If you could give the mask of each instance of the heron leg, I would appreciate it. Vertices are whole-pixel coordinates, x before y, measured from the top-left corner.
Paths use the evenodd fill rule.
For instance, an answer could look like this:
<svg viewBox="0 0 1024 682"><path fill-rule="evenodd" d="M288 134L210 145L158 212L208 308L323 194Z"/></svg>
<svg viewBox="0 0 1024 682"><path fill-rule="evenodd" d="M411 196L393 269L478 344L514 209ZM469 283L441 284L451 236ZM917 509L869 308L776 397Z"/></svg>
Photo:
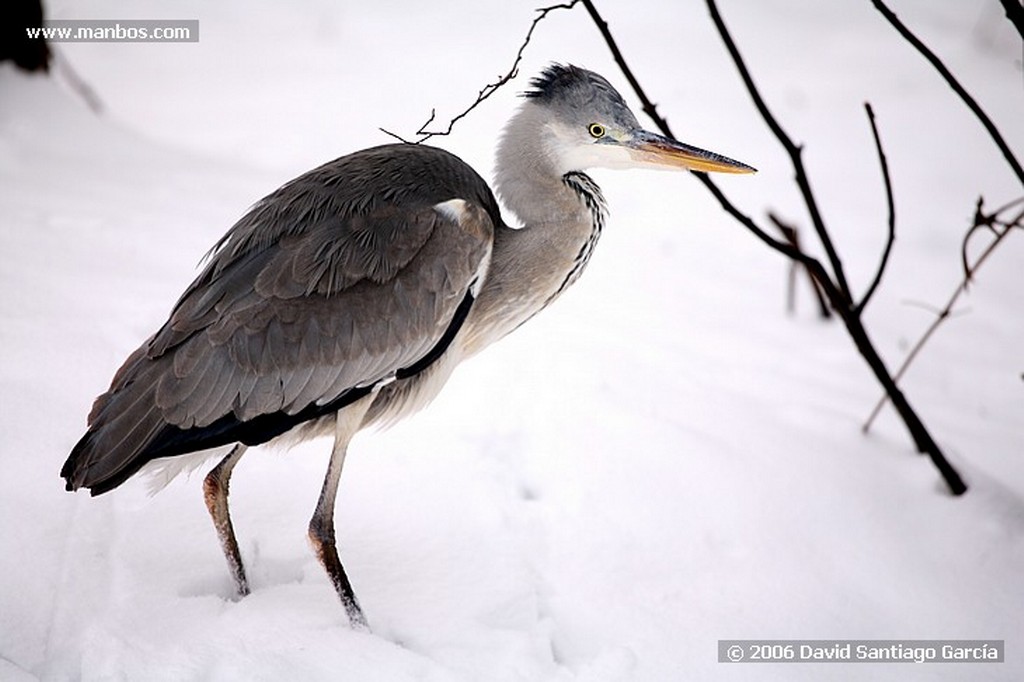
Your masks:
<svg viewBox="0 0 1024 682"><path fill-rule="evenodd" d="M374 396L372 394L338 412L335 440L328 468L318 502L308 528L308 536L317 558L326 571L340 599L353 628L368 631L368 623L358 603L350 582L337 553L334 520L335 502L342 469L349 442L357 430Z"/></svg>
<svg viewBox="0 0 1024 682"><path fill-rule="evenodd" d="M205 502L216 530L239 596L243 597L249 594L250 590L230 516L228 503L229 483L233 469L247 449L245 445L239 443L206 475L203 485Z"/></svg>

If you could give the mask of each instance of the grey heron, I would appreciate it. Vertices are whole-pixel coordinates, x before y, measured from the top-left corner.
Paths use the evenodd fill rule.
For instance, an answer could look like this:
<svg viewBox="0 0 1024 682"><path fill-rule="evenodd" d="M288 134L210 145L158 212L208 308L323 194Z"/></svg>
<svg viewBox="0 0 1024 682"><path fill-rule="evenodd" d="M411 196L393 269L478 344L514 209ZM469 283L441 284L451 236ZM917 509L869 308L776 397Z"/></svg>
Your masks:
<svg viewBox="0 0 1024 682"><path fill-rule="evenodd" d="M250 590L228 508L229 477L247 447L275 440L333 435L334 443L322 489L308 528L309 538L354 627L368 626L337 552L334 519L336 493L349 441L359 429L396 420L424 406L439 392L457 364L512 331L560 296L582 274L606 221L606 204L599 187L583 170L593 167L660 167L733 173L755 172L743 163L643 130L618 91L602 76L576 66L553 64L532 80L522 103L505 128L496 155L496 193L522 226L505 225L494 193L471 167L447 151L423 145L389 144L351 153L297 177L255 204L215 245L203 270L175 304L166 323L130 355L92 407L85 435L73 448L61 471L69 492L86 487L94 496L114 489L152 460L233 446L204 479L204 497L240 596Z"/></svg>

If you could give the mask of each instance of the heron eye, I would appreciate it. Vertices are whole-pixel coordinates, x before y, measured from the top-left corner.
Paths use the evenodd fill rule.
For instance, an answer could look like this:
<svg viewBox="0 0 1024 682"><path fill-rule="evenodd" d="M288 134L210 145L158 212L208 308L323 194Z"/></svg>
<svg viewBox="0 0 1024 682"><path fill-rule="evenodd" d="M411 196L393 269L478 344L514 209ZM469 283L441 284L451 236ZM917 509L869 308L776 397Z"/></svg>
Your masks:
<svg viewBox="0 0 1024 682"><path fill-rule="evenodd" d="M596 139L602 138L606 132L605 127L600 124L596 123L591 123L588 127L589 134Z"/></svg>

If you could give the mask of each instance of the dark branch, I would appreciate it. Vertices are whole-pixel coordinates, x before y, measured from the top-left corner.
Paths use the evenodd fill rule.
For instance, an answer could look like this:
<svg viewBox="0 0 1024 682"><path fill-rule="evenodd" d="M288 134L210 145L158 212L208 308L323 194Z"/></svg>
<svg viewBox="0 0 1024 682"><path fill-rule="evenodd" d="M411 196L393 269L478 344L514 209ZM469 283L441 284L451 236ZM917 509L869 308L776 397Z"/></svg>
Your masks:
<svg viewBox="0 0 1024 682"><path fill-rule="evenodd" d="M665 135L674 137L669 128L667 120L657 113L656 105L649 100L631 70L626 63L624 58L609 30L607 22L600 15L592 0L583 0L584 5L598 29L602 35L612 54L615 61L619 66L630 85L640 100L643 112L648 115Z"/></svg>
<svg viewBox="0 0 1024 682"><path fill-rule="evenodd" d="M861 314L874 294L881 281L889 259L895 239L895 215L894 198L889 169L878 131L873 110L870 104L866 102L864 106L869 120L881 168L886 193L888 217L888 236L881 260L874 278L860 303L856 307L856 314Z"/></svg>
<svg viewBox="0 0 1024 682"><path fill-rule="evenodd" d="M675 137L666 120L657 114L653 105L623 56L606 22L601 16L591 0L583 0L584 4L601 33L621 70L637 96L643 105L643 109L652 120L661 133L670 137ZM775 239L750 218L737 209L705 172L692 173L718 200L723 209L772 249L798 262L803 262L810 257L795 249L790 245Z"/></svg>
<svg viewBox="0 0 1024 682"><path fill-rule="evenodd" d="M972 96L965 90L940 59L919 39L909 30L885 4L882 0L870 0L874 6L897 31L927 59L974 114L988 132L1021 183L1024 184L1024 170L995 125ZM1015 0L1006 0L1005 4Z"/></svg>
<svg viewBox="0 0 1024 682"><path fill-rule="evenodd" d="M826 252L834 274L837 285L846 301L853 301L841 262L825 225L810 184L809 178L802 160L802 147L795 144L783 129L768 107L760 93L750 73L717 8L715 0L707 0L707 5L713 21L756 107L767 125L788 154L795 172L795 180L799 188L810 215L812 224Z"/></svg>
<svg viewBox="0 0 1024 682"><path fill-rule="evenodd" d="M1019 0L1000 0L1005 10L1007 18L1012 22L1024 40L1024 7Z"/></svg>
<svg viewBox="0 0 1024 682"><path fill-rule="evenodd" d="M703 172L692 173L712 194L726 212L755 235L759 239L771 248L804 266L826 294L833 307L838 303L842 303L842 296L829 277L823 266L819 261L788 243L777 240L772 237L766 232L751 218L738 209L717 185Z"/></svg>

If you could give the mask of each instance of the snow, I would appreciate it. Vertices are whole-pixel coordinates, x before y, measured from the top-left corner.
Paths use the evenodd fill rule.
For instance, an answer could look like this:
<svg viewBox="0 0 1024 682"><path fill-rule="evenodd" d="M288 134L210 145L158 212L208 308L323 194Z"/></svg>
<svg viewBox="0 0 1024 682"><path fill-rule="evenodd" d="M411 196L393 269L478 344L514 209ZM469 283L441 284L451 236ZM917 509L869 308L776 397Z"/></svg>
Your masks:
<svg viewBox="0 0 1024 682"><path fill-rule="evenodd" d="M254 591L238 601L203 505L199 474L180 478L151 498L142 477L99 499L65 493L57 470L84 429L88 408L125 356L161 323L204 252L248 205L298 173L354 149L388 141L379 126L409 137L435 106L444 122L508 65L532 16L531 5L493 2L340 4L317 0L256 9L242 1L174 3L63 0L47 6L52 18L198 18L202 37L197 45L63 44L57 49L104 99L106 114L96 117L61 82L0 68L0 318L0 467L0 679L7 680L482 680L1019 679L1024 677L1020 608L1024 594L1024 480L1022 236L1008 238L904 380L907 394L972 489L954 499L888 410L867 437L859 430L879 391L839 324L818 322L805 289L796 316L783 314L787 265L728 219L692 178L670 173L595 171L613 215L585 277L552 308L462 368L429 410L385 432L360 434L346 463L336 514L342 554L374 632L354 633L304 538L330 449L327 441L247 454L233 480L232 510ZM892 168L898 209L898 240L889 272L867 314L871 333L890 365L896 365L959 281L959 245L980 192L990 208L1020 196L1021 189L984 133L935 73L864 2L820 3L722 2L723 12L770 103L804 153L855 289L866 289L884 242L884 196L862 102L873 102ZM647 2L602 7L635 70L681 139L756 165L759 175L720 179L721 186L757 219L769 208L805 225L785 158L756 117L700 3ZM995 3L904 1L895 10L931 44L989 112L1018 154L1024 152L1020 45ZM717 663L717 640L734 638L1005 638L1006 663L983 665L733 665ZM553 60L578 63L603 73L636 103L582 9L553 12L536 33L521 68L528 77ZM495 139L525 83L522 76L459 124L451 137L434 139L489 175Z"/></svg>

